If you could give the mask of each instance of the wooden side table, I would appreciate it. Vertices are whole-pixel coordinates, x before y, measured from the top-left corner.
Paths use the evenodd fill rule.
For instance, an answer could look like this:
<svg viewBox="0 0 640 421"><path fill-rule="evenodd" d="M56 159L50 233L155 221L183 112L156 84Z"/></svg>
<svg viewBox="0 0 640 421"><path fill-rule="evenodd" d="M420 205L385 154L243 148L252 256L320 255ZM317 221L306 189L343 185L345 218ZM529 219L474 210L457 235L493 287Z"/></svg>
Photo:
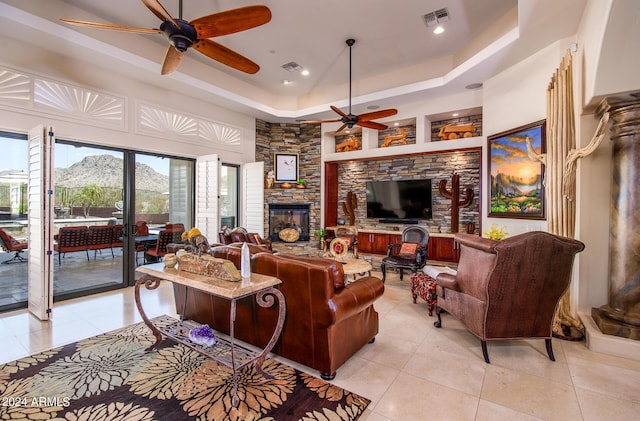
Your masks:
<svg viewBox="0 0 640 421"><path fill-rule="evenodd" d="M135 270L143 274L136 282L134 291L136 305L144 323L151 329L157 341L145 350L150 351L158 345L164 335L232 369L233 375L233 396L232 403L235 408L239 402L238 393L238 371L249 364L254 364L255 370L267 379L273 379L272 375L263 371L262 366L267 355L273 347L281 334L286 314L286 308L284 296L275 286L281 283L278 278L252 273L250 277L238 282L233 282L185 272L172 268L165 268L163 262L139 267ZM190 289L201 291L230 301L230 329L229 340L218 337L215 344L210 347L194 343L189 338L189 331L198 324L184 320L184 314L181 314L179 321L165 327L157 327L152 323L143 310L140 298L140 285L149 290L157 289L163 279L187 287L184 300L183 311L186 307L187 296ZM266 308L273 306L277 300L279 309L277 324L269 341L261 353L234 343L234 327L237 300L255 294L257 304Z"/></svg>

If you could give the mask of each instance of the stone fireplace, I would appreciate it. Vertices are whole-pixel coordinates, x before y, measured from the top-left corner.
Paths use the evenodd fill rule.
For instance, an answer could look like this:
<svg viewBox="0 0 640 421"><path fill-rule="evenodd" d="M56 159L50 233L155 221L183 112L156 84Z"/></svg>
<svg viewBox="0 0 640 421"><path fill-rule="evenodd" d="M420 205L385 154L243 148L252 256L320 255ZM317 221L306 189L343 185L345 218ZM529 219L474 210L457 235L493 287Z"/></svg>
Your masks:
<svg viewBox="0 0 640 421"><path fill-rule="evenodd" d="M269 238L273 241L282 241L279 237L279 232L286 228L295 228L300 234L298 241L310 241L310 205L301 203L285 203L283 204L269 204L268 216Z"/></svg>

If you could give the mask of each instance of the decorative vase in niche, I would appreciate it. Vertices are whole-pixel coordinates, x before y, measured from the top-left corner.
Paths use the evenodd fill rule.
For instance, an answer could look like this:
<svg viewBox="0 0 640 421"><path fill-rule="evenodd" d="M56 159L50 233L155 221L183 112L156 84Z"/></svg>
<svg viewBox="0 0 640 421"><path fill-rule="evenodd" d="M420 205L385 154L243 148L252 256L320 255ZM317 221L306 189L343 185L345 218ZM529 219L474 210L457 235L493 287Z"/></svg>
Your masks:
<svg viewBox="0 0 640 421"><path fill-rule="evenodd" d="M325 238L320 238L319 245L319 249L324 252L325 250L326 252L326 242Z"/></svg>
<svg viewBox="0 0 640 421"><path fill-rule="evenodd" d="M292 184L288 182L285 182L281 183L281 188L285 189L289 189L292 188Z"/></svg>
<svg viewBox="0 0 640 421"><path fill-rule="evenodd" d="M468 222L466 225L466 232L469 234L473 234L475 231L475 224L472 222Z"/></svg>

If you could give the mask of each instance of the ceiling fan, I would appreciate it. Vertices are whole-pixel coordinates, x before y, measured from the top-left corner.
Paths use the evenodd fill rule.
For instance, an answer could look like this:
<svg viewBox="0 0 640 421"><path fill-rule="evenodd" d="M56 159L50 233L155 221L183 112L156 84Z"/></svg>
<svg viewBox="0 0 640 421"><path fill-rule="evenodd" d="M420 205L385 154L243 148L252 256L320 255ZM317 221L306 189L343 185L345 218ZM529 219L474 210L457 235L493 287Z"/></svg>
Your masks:
<svg viewBox="0 0 640 421"><path fill-rule="evenodd" d="M380 130L384 130L388 128L388 126L383 124L372 121L372 120L396 115L398 111L395 109L390 109L382 110L356 115L352 114L351 110L352 90L352 47L355 43L355 39L347 39L346 43L349 47L349 109L348 114L345 113L337 107L332 105L329 107L336 113L342 117L337 119L304 121L301 123L312 124L317 124L333 122L341 122L344 124L335 132L337 133L346 128L351 128L355 125L368 128Z"/></svg>
<svg viewBox="0 0 640 421"><path fill-rule="evenodd" d="M173 18L161 4L158 0L141 0L146 7L162 21L159 29L153 28L144 28L98 23L66 19L60 19L68 23L102 29L138 33L162 33L170 44L166 52L162 66L161 74L165 75L174 72L179 65L187 49L191 47L208 57L230 67L249 74L255 74L260 68L257 64L236 52L224 46L209 39L209 38L226 35L250 29L265 24L271 20L271 12L269 8L263 5L256 5L237 8L201 17L188 22L182 19L182 0L179 0L179 18Z"/></svg>

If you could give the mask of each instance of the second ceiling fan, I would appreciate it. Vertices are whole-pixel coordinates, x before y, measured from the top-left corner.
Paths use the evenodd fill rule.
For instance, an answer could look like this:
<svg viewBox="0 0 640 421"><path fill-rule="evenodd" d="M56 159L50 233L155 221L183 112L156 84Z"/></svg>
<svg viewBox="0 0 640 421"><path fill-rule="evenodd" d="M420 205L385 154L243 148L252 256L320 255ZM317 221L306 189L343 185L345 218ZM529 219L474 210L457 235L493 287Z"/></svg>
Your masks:
<svg viewBox="0 0 640 421"><path fill-rule="evenodd" d="M343 112L342 110L335 106L332 105L329 107L341 117L337 119L304 121L301 123L312 124L316 124L336 122L341 122L344 124L335 132L337 133L346 128L351 128L355 125L368 128L380 130L386 130L388 126L371 120L397 115L397 109L390 109L382 110L356 115L352 114L351 110L352 92L352 47L355 43L355 39L347 39L346 43L349 47L349 107L348 114Z"/></svg>

